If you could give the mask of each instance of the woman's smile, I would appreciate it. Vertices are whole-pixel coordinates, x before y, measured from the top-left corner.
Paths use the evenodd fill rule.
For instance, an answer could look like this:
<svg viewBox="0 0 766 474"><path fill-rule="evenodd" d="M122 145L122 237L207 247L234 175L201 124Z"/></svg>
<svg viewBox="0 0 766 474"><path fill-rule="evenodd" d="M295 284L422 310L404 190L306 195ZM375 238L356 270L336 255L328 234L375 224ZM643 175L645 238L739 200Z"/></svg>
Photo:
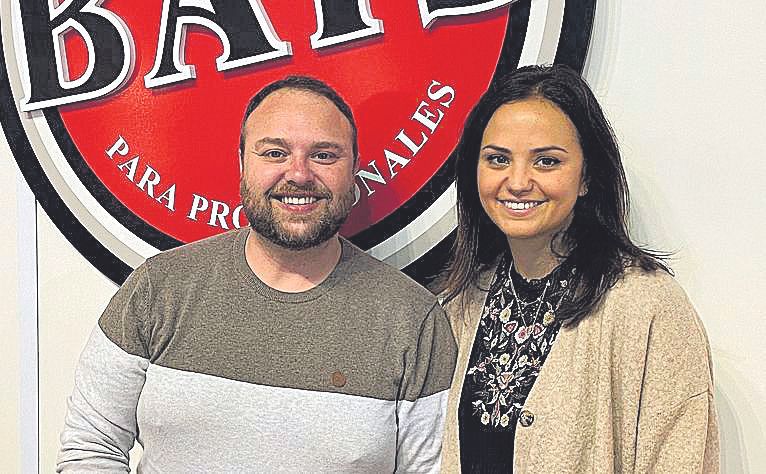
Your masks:
<svg viewBox="0 0 766 474"><path fill-rule="evenodd" d="M506 200L498 200L498 202L507 208L511 210L517 211L521 211L530 210L542 205L546 202L542 200L538 201L528 201Z"/></svg>
<svg viewBox="0 0 766 474"><path fill-rule="evenodd" d="M477 182L480 201L487 215L506 236L510 242L516 239L552 239L555 234L568 226L578 197L584 194L583 174L584 158L576 129L567 116L554 104L544 99L532 98L504 104L497 109L490 119L483 134L477 168Z"/></svg>

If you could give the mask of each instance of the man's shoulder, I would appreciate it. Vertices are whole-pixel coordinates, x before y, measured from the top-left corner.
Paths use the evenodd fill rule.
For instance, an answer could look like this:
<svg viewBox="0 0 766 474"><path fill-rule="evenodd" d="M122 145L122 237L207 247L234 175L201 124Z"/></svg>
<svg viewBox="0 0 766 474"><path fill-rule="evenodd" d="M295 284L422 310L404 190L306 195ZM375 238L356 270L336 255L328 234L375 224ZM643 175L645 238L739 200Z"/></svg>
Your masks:
<svg viewBox="0 0 766 474"><path fill-rule="evenodd" d="M236 244L241 237L242 229L227 232L179 246L162 252L148 259L144 265L152 275L187 275L192 276L208 273L217 266L231 267Z"/></svg>
<svg viewBox="0 0 766 474"><path fill-rule="evenodd" d="M375 258L347 241L344 241L344 251L349 251L351 264L343 278L350 284L363 286L369 294L400 298L413 303L418 303L433 306L437 300L436 296L406 274L390 265Z"/></svg>

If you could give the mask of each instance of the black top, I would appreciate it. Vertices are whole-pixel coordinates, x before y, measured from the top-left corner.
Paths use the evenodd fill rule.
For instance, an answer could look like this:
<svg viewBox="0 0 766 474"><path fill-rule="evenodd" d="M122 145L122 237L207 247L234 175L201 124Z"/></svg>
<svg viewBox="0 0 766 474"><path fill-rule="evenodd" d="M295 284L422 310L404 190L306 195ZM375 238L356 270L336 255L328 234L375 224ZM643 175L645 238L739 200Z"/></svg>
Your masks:
<svg viewBox="0 0 766 474"><path fill-rule="evenodd" d="M566 261L542 279L525 280L513 267L509 252L501 260L494 275L484 306L469 360L458 411L462 473L507 473L513 471L513 442L519 415L562 324L554 316L564 300L568 298L574 269Z"/></svg>

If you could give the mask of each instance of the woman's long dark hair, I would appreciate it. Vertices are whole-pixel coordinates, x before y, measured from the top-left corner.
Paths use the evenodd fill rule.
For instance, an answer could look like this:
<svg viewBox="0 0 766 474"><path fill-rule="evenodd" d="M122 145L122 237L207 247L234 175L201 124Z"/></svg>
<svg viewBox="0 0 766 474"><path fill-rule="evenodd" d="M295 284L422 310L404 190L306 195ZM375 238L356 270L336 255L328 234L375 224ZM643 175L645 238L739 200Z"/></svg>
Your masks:
<svg viewBox="0 0 766 474"><path fill-rule="evenodd" d="M468 116L456 151L456 173L458 228L451 261L441 288L446 303L471 285L476 285L478 274L494 264L499 256L508 250L508 242L504 234L490 219L481 206L477 184L477 169L482 136L490 119L498 108L504 104L531 98L542 98L554 104L567 115L576 128L584 159L584 180L588 192L577 199L571 224L551 244L551 250L558 239L567 251L567 257L577 270L574 295L569 304L559 310L557 317L571 325L585 317L597 307L606 292L623 274L626 266L638 266L646 270L670 271L663 261L664 254L640 248L631 241L627 229L627 220L629 200L627 183L614 133L589 87L579 75L566 65L530 66L517 69L491 85Z"/></svg>

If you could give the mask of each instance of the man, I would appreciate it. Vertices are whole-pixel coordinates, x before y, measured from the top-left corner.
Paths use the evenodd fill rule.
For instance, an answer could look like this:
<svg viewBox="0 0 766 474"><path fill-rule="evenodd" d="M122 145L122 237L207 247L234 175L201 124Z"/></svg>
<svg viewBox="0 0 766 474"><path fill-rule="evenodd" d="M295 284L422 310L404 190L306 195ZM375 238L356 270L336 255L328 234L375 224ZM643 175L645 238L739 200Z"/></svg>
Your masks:
<svg viewBox="0 0 766 474"><path fill-rule="evenodd" d="M240 142L242 203L252 228L230 232L166 252L148 260L130 276L106 308L81 357L63 433L58 471L128 470L128 452L136 438L145 448L139 469L148 472L437 472L447 390L451 381L456 351L447 319L433 296L399 272L371 258L337 235L351 209L357 156L356 128L350 109L334 90L318 80L293 76L266 87L252 98L244 117Z"/></svg>

